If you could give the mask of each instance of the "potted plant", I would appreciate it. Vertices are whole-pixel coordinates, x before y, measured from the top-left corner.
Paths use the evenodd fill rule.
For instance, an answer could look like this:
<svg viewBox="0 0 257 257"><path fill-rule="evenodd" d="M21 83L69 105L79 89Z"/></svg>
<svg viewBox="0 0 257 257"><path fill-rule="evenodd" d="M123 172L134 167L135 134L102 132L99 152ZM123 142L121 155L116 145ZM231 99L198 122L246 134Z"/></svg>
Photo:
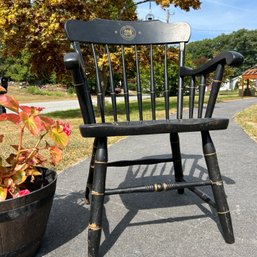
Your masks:
<svg viewBox="0 0 257 257"><path fill-rule="evenodd" d="M0 104L13 112L0 114L0 121L5 121L10 122L17 127L19 134L17 141L11 145L13 150L6 159L2 158L0 153L0 252L0 256L33 256L39 247L46 227L55 191L56 183L56 172L47 168L46 165L56 165L61 161L63 148L69 143L70 128L69 124L62 121L56 121L48 117L39 115L43 108L32 107L20 105L16 99L3 93L0 97ZM24 137L24 133L28 133L36 139L34 146L28 146ZM4 131L0 131L0 147L1 151L6 151L1 147L1 143L5 140L4 135ZM0 91L5 90L0 85Z"/></svg>

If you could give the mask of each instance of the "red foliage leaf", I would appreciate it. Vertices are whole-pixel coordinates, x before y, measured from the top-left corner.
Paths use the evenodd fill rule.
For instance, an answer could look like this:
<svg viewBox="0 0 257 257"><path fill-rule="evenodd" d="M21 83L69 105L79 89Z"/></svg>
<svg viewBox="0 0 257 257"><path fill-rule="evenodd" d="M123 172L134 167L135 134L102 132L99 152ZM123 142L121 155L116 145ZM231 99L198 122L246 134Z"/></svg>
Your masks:
<svg viewBox="0 0 257 257"><path fill-rule="evenodd" d="M19 112L19 103L14 97L6 95L7 94L2 94L4 95L0 95L0 105L1 105L17 113Z"/></svg>
<svg viewBox="0 0 257 257"><path fill-rule="evenodd" d="M36 115L37 115L45 108L40 107L28 106L20 106L20 109L25 112L29 114Z"/></svg>
<svg viewBox="0 0 257 257"><path fill-rule="evenodd" d="M18 114L9 113L7 114L1 114L0 117L0 121L10 121L17 125L19 124L21 120Z"/></svg>
<svg viewBox="0 0 257 257"><path fill-rule="evenodd" d="M51 146L50 148L49 146L49 150L51 158L51 164L55 166L56 165L62 160L62 153L63 151L59 148L55 146Z"/></svg>
<svg viewBox="0 0 257 257"><path fill-rule="evenodd" d="M56 123L55 122L54 120L50 118L45 116L41 116L41 120L42 120L48 128L48 126L52 126Z"/></svg>

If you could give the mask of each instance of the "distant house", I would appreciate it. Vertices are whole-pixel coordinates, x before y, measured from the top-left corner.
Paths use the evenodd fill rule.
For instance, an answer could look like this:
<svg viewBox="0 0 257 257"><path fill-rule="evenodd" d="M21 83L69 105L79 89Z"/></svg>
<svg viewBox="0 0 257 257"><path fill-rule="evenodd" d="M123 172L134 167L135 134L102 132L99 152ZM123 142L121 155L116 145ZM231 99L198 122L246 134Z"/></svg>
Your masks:
<svg viewBox="0 0 257 257"><path fill-rule="evenodd" d="M233 90L237 87L236 86L238 87L239 86L238 82L239 83L242 77L243 76L238 76L236 77L235 77L231 79L229 79L222 83L220 90L222 91L223 89L223 91L228 90Z"/></svg>

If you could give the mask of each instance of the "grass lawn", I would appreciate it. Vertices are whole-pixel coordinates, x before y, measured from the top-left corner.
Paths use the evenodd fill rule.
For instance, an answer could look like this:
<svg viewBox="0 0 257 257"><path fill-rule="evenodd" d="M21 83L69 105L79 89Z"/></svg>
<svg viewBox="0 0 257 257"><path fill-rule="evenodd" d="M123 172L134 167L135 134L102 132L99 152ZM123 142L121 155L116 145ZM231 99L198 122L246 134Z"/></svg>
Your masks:
<svg viewBox="0 0 257 257"><path fill-rule="evenodd" d="M70 139L70 143L64 151L63 160L59 166L55 167L58 172L84 159L91 154L91 148L93 139L83 138L80 135L78 127L83 123L79 109L71 111L60 111L48 114L47 116L57 119L66 120L70 122L72 129L72 133ZM60 94L45 95L31 95L27 93L25 89L21 89L10 87L8 91L8 94L13 96L21 102L50 101L72 99L76 99L76 97L64 93ZM10 123L4 122L0 122L0 132L4 131L5 139L1 145L0 156L4 159L8 157L7 154L9 154L11 149L10 144L17 144L18 134L16 127ZM250 130L256 141L257 135L257 120L256 116L257 110L257 105L254 110L245 111L251 113L249 119L246 119L247 113L239 114L237 120L246 130ZM221 92L217 101L226 101L240 98L239 97L237 92ZM157 113L157 117L163 117L164 113L161 110L164 104L163 99L157 99L156 105ZM131 113L131 120L137 119L136 104L132 102L130 103ZM175 111L176 107L176 101L175 97L171 97L170 101L171 105L171 113ZM117 138L110 138L108 143L112 144L124 138L122 136ZM33 145L33 138L28 134L23 142L32 143ZM118 110L122 110L124 107L122 103L118 103ZM150 101L145 99L150 114ZM186 98L184 103L187 104L188 100ZM121 115L119 118L124 119ZM110 114L110 121L111 119L111 112Z"/></svg>
<svg viewBox="0 0 257 257"><path fill-rule="evenodd" d="M257 142L257 105L252 105L252 106L238 113L235 118L236 122L240 123L239 124L251 138Z"/></svg>
<svg viewBox="0 0 257 257"><path fill-rule="evenodd" d="M76 98L75 94L72 95L62 91L53 91L55 86L56 85L51 85L52 89L51 91L49 90L41 89L43 90L38 90L37 95L36 92L34 94L28 93L28 89L26 88L21 88L17 86L8 85L8 95L14 96L18 101L22 103L39 102L52 101L56 101L72 99L76 99Z"/></svg>

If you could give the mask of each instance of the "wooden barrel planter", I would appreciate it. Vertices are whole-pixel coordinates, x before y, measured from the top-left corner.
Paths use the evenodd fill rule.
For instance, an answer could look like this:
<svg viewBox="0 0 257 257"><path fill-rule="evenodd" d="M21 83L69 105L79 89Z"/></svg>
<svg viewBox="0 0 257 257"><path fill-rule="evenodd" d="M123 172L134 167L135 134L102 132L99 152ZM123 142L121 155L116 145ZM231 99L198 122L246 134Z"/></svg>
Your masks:
<svg viewBox="0 0 257 257"><path fill-rule="evenodd" d="M30 190L33 193L14 199L10 199L0 203L0 257L27 257L34 256L36 252L39 248L45 231L53 200L56 187L56 181L57 177L56 172L44 168L40 168L42 175Z"/></svg>

